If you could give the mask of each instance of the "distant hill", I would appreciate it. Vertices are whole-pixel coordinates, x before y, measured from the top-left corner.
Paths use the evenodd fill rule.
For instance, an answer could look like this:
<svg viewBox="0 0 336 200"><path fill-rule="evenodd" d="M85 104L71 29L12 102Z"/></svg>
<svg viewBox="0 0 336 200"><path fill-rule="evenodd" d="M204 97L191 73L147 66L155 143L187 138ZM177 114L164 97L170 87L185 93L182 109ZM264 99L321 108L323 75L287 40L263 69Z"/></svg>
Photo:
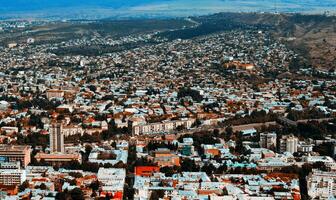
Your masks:
<svg viewBox="0 0 336 200"><path fill-rule="evenodd" d="M317 15L289 14L255 13L220 13L216 14L196 17L192 20L199 22L201 26L176 31L160 33L162 37L167 37L171 39L175 39L179 38L184 39L188 39L221 31L226 31L238 29L244 30L245 29L253 30L270 31L276 38L280 39L292 48L297 52L304 56L308 61L304 64L311 65L317 68L326 70L335 69L336 67L336 16Z"/></svg>
<svg viewBox="0 0 336 200"><path fill-rule="evenodd" d="M203 17L199 17L201 21L205 21L214 20L218 22L227 20L235 22L239 24L258 25L258 26L269 27L276 37L282 38L284 40L295 49L306 55L312 65L318 68L329 70L336 67L336 17L321 15L282 14L263 14L251 13L247 14L235 13L222 13Z"/></svg>
<svg viewBox="0 0 336 200"><path fill-rule="evenodd" d="M169 19L161 19L113 20L108 19L102 20L96 20L86 23L76 23L74 21L53 23L44 27L37 26L27 30L19 30L0 34L0 45L5 45L12 41L26 41L28 37L34 37L38 43L44 43L57 42L65 40L98 34L103 36L108 35L115 37L123 36L133 34L160 31L157 36L167 38L171 40L178 39L188 39L222 31L241 30L253 30L270 31L274 37L280 39L306 58L304 63L297 63L299 69L301 65L312 65L317 68L326 70L335 69L336 65L336 16L292 14L252 13L220 13L209 15L192 17L188 19L181 18ZM123 50L124 46L120 49L106 49L106 52L118 51ZM144 44L137 44L134 46L129 46L126 48L134 48ZM22 31L28 31L23 36ZM91 53L97 53L93 48ZM64 51L64 53L69 53L69 51Z"/></svg>

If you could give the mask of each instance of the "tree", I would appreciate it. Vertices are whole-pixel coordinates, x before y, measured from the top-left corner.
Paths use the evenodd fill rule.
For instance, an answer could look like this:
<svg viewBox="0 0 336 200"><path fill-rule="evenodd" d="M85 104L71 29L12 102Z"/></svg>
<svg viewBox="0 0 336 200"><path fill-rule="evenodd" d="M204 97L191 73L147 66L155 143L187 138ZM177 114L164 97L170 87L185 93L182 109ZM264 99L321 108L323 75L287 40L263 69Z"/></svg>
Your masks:
<svg viewBox="0 0 336 200"><path fill-rule="evenodd" d="M19 191L21 192L25 190L27 188L29 188L29 181L24 181L19 187Z"/></svg>
<svg viewBox="0 0 336 200"><path fill-rule="evenodd" d="M76 188L72 190L71 189L70 194L72 199L75 200L84 200L84 194L81 189L77 188Z"/></svg>
<svg viewBox="0 0 336 200"><path fill-rule="evenodd" d="M79 178L83 177L82 173L76 172L69 172L69 175L75 178Z"/></svg>
<svg viewBox="0 0 336 200"><path fill-rule="evenodd" d="M47 188L47 187L43 182L40 186L41 191L42 190L46 190Z"/></svg>
<svg viewBox="0 0 336 200"><path fill-rule="evenodd" d="M91 90L89 91L96 92L97 88L95 85L90 85L87 87Z"/></svg>
<svg viewBox="0 0 336 200"><path fill-rule="evenodd" d="M324 143L320 145L316 146L315 145L313 149L316 153L317 152L322 156L328 156L333 157L334 155L334 150L333 152L334 146L334 144L330 142L328 143Z"/></svg>
<svg viewBox="0 0 336 200"><path fill-rule="evenodd" d="M222 174L226 172L227 172L228 169L226 163L222 164L216 171L217 174Z"/></svg>
<svg viewBox="0 0 336 200"><path fill-rule="evenodd" d="M197 117L195 121L192 125L192 127L197 127L201 125L202 123L200 119L198 118Z"/></svg>
<svg viewBox="0 0 336 200"><path fill-rule="evenodd" d="M225 139L228 140L229 140L234 133L233 128L230 126L226 128L225 131L226 132Z"/></svg>
<svg viewBox="0 0 336 200"><path fill-rule="evenodd" d="M127 196L127 199L133 199L134 198L135 190L134 188L128 186L124 191L126 192L124 194L126 198Z"/></svg>
<svg viewBox="0 0 336 200"><path fill-rule="evenodd" d="M155 200L160 199L164 197L164 190L153 190L150 197L150 200Z"/></svg>
<svg viewBox="0 0 336 200"><path fill-rule="evenodd" d="M184 159L183 159L181 163L181 170L184 171L195 172L199 171L199 167L195 164L195 161L188 158Z"/></svg>
<svg viewBox="0 0 336 200"><path fill-rule="evenodd" d="M35 132L26 136L24 136L20 134L17 135L17 144L28 144L34 147L35 146L43 146L44 149L49 143L49 135L45 135L38 133Z"/></svg>
<svg viewBox="0 0 336 200"><path fill-rule="evenodd" d="M94 200L96 196L97 198L97 192L95 191L93 191L90 197L92 197Z"/></svg>
<svg viewBox="0 0 336 200"><path fill-rule="evenodd" d="M91 184L89 185L89 189L90 188L94 191L98 191L98 190L100 186L100 182L98 180L91 182Z"/></svg>
<svg viewBox="0 0 336 200"><path fill-rule="evenodd" d="M173 168L175 167L170 167L167 166L160 168L160 172L165 174L165 176L167 176L171 177L176 171L177 170Z"/></svg>
<svg viewBox="0 0 336 200"><path fill-rule="evenodd" d="M114 140L111 144L112 147L115 148L116 148L117 145L115 141Z"/></svg>
<svg viewBox="0 0 336 200"><path fill-rule="evenodd" d="M57 165L53 166L53 169L56 171L60 170L59 169L59 167L60 166Z"/></svg>
<svg viewBox="0 0 336 200"><path fill-rule="evenodd" d="M205 164L201 169L202 172L204 172L209 175L209 176L213 174L213 172L217 169L211 164Z"/></svg>
<svg viewBox="0 0 336 200"><path fill-rule="evenodd" d="M35 115L31 115L29 121L29 125L34 126L36 126L38 128L43 128L43 124L41 120L41 117Z"/></svg>
<svg viewBox="0 0 336 200"><path fill-rule="evenodd" d="M92 150L92 146L90 145L86 145L85 148L85 156L88 158Z"/></svg>
<svg viewBox="0 0 336 200"><path fill-rule="evenodd" d="M292 111L292 110L288 113L287 118L294 121L300 120L299 119L300 117L298 112Z"/></svg>
<svg viewBox="0 0 336 200"><path fill-rule="evenodd" d="M191 89L192 88L189 88L183 87L179 89L178 94L178 98L181 99L185 97L189 96L194 100L192 101L201 102L203 100L203 96L201 95L199 91Z"/></svg>
<svg viewBox="0 0 336 200"><path fill-rule="evenodd" d="M215 137L219 137L220 131L218 129L214 129L213 132L213 133Z"/></svg>
<svg viewBox="0 0 336 200"><path fill-rule="evenodd" d="M70 197L68 193L64 191L65 192L58 192L55 197L56 200L69 200Z"/></svg>

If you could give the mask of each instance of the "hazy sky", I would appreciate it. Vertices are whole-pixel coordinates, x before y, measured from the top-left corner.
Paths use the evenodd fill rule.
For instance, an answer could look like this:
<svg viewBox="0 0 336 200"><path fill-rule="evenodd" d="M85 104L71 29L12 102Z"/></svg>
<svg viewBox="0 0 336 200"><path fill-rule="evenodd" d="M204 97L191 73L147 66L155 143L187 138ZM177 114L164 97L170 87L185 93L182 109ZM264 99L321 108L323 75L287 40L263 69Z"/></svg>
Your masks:
<svg viewBox="0 0 336 200"><path fill-rule="evenodd" d="M53 11L61 13L65 10L70 9L74 12L84 12L91 9L103 9L104 12L112 14L119 11L131 13L132 12L138 13L141 12L147 13L156 12L168 12L186 14L201 14L214 12L227 11L237 12L242 11L273 11L276 7L279 11L290 12L317 11L336 10L336 0L0 0L0 15L21 13L27 14L27 15L38 12L44 12L48 14L53 14L49 11Z"/></svg>

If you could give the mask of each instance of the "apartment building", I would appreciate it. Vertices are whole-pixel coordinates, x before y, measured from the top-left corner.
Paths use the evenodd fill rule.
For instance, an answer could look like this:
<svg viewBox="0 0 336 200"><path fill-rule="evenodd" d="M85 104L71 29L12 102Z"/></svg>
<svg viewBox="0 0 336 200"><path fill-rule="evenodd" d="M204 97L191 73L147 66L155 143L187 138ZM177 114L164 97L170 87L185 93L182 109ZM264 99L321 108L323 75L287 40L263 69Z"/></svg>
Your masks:
<svg viewBox="0 0 336 200"><path fill-rule="evenodd" d="M168 121L157 123L153 123L142 125L137 125L132 127L132 134L135 135L152 134L165 133L170 132L177 129L178 127L182 127L187 129L191 128L191 127L195 121L195 119L184 119L182 120L172 121Z"/></svg>
<svg viewBox="0 0 336 200"><path fill-rule="evenodd" d="M317 170L313 170L313 172L308 175L307 180L308 195L313 199L317 197L319 197L319 199L328 199L336 195L336 174L333 172L326 172Z"/></svg>
<svg viewBox="0 0 336 200"><path fill-rule="evenodd" d="M284 135L280 140L280 152L287 152L294 153L298 151L298 142L299 142L298 138L293 135Z"/></svg>
<svg viewBox="0 0 336 200"><path fill-rule="evenodd" d="M26 172L25 170L15 169L0 169L0 184L9 186L14 185L18 185L22 183L26 180Z"/></svg>
<svg viewBox="0 0 336 200"><path fill-rule="evenodd" d="M276 133L260 133L260 137L259 144L261 148L265 148L269 149L274 148L277 146L277 137Z"/></svg>
<svg viewBox="0 0 336 200"><path fill-rule="evenodd" d="M15 162L19 161L21 165L21 166L26 167L31 161L31 150L30 146L20 145L0 145L0 161L5 162Z"/></svg>

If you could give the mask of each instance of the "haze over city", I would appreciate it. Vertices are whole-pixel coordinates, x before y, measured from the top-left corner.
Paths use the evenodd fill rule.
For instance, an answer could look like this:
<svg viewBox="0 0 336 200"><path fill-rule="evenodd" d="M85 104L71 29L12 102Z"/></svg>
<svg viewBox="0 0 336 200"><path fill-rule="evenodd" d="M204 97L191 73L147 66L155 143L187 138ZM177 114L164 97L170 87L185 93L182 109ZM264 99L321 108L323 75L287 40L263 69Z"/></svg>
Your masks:
<svg viewBox="0 0 336 200"><path fill-rule="evenodd" d="M297 12L316 13L335 12L336 2L333 0L326 0L322 1L318 0L234 0L130 0L126 1L114 0L88 0L84 1L78 0L60 0L56 1L46 0L15 0L11 1L5 0L0 0L0 5L1 17L12 18L18 17L49 18L55 17L68 19L77 18L85 18L90 19L111 17L116 18L152 17L171 17L209 14L219 12Z"/></svg>

